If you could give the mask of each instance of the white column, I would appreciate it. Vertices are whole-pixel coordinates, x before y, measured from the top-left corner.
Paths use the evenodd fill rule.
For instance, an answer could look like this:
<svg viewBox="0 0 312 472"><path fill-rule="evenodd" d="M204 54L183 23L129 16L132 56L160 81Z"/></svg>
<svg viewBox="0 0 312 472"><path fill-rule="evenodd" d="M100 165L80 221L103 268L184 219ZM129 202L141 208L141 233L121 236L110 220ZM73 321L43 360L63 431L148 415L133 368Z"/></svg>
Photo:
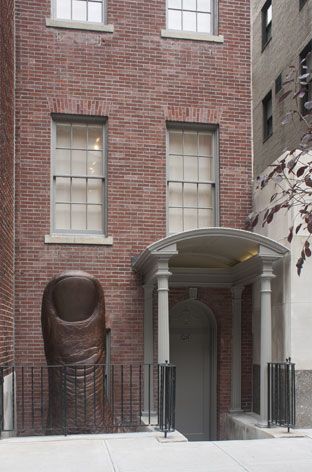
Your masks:
<svg viewBox="0 0 312 472"><path fill-rule="evenodd" d="M144 285L144 352L144 365L145 363L144 372L144 412L153 411L153 283L149 283Z"/></svg>
<svg viewBox="0 0 312 472"><path fill-rule="evenodd" d="M268 369L267 364L272 361L272 326L271 303L271 281L274 277L272 263L273 265L273 259L263 259L263 266L262 273L260 277L260 307L261 317L260 362L260 426L267 427L268 423Z"/></svg>
<svg viewBox="0 0 312 472"><path fill-rule="evenodd" d="M170 355L169 332L169 277L171 274L168 269L168 259L162 261L158 261L158 269L156 273L157 282L158 298L158 363L170 362Z"/></svg>
<svg viewBox="0 0 312 472"><path fill-rule="evenodd" d="M242 411L241 408L241 318L242 296L243 286L234 286L232 289L232 366L231 389L231 407L230 412L238 412Z"/></svg>

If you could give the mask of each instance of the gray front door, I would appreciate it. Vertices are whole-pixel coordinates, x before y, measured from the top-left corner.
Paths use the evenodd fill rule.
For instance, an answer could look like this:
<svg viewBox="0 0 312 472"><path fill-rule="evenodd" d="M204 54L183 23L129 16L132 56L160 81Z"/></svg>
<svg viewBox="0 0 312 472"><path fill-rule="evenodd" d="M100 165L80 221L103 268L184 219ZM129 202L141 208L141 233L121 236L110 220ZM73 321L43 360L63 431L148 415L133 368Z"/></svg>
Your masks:
<svg viewBox="0 0 312 472"><path fill-rule="evenodd" d="M186 436L191 441L212 439L212 422L215 415L212 398L214 385L213 360L213 332L209 318L203 305L198 302L190 300L179 304L174 307L170 315L170 351L171 362L176 365L177 371L176 398L176 429Z"/></svg>

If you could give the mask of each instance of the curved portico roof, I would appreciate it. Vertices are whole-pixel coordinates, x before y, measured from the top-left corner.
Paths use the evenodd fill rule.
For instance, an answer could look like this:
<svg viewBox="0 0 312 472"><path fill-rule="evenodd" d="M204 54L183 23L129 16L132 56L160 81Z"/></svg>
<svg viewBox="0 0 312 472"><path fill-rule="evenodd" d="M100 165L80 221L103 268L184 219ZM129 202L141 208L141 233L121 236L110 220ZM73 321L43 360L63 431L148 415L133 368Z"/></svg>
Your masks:
<svg viewBox="0 0 312 472"><path fill-rule="evenodd" d="M274 240L256 233L243 230L223 227L211 227L181 232L167 237L157 241L150 245L141 253L133 264L133 269L144 272L144 268L148 265L151 258L167 257L170 267L223 268L229 268L254 257L265 254L274 258L280 258L288 252L288 248Z"/></svg>

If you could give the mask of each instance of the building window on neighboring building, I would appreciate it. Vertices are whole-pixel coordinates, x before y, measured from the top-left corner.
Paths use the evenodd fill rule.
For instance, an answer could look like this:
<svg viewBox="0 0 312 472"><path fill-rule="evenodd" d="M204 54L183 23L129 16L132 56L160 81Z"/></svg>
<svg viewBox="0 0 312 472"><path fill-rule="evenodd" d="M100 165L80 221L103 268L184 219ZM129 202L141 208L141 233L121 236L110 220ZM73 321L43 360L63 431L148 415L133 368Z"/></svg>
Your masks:
<svg viewBox="0 0 312 472"><path fill-rule="evenodd" d="M56 19L74 21L96 23L104 23L105 17L104 0L54 0L53 8L54 7L53 13L53 17Z"/></svg>
<svg viewBox="0 0 312 472"><path fill-rule="evenodd" d="M262 48L263 50L270 40L272 36L272 0L267 0L262 9Z"/></svg>
<svg viewBox="0 0 312 472"><path fill-rule="evenodd" d="M181 231L214 226L216 222L216 180L215 176L216 160L216 132L207 129L176 128L168 128L167 172L168 176L167 182L168 208L168 233L173 234Z"/></svg>
<svg viewBox="0 0 312 472"><path fill-rule="evenodd" d="M167 26L168 30L172 30L203 33L214 34L215 13L216 7L216 0L167 0Z"/></svg>
<svg viewBox="0 0 312 472"><path fill-rule="evenodd" d="M301 110L302 114L308 113L308 109L305 106L306 103L312 101L312 39L300 54L300 70L301 78L300 82L304 93L304 95L301 100Z"/></svg>
<svg viewBox="0 0 312 472"><path fill-rule="evenodd" d="M263 137L264 141L270 137L272 135L273 131L273 126L272 105L272 92L270 91L266 96L263 101Z"/></svg>
<svg viewBox="0 0 312 472"><path fill-rule="evenodd" d="M299 9L300 11L307 2L307 0L299 0Z"/></svg>
<svg viewBox="0 0 312 472"><path fill-rule="evenodd" d="M278 94L282 89L283 84L282 83L282 73L280 73L276 79L275 82L275 94Z"/></svg>
<svg viewBox="0 0 312 472"><path fill-rule="evenodd" d="M94 122L63 121L54 121L53 184L53 232L60 233L81 233L104 234L105 224L105 175L105 132L104 123Z"/></svg>

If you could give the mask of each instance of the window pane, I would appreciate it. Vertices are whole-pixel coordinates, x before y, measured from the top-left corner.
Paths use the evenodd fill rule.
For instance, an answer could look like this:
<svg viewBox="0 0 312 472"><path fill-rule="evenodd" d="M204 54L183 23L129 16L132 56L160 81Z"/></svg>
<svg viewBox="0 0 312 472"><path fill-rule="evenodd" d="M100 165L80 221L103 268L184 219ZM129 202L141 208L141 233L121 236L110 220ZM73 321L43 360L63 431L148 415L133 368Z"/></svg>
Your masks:
<svg viewBox="0 0 312 472"><path fill-rule="evenodd" d="M169 133L169 153L172 154L178 154L182 155L182 149L183 135L181 132L179 133L171 131Z"/></svg>
<svg viewBox="0 0 312 472"><path fill-rule="evenodd" d="M168 8L174 8L181 9L182 7L182 5L181 0L168 0Z"/></svg>
<svg viewBox="0 0 312 472"><path fill-rule="evenodd" d="M201 156L212 156L212 135L210 134L199 133L198 137L199 139L199 150L198 154Z"/></svg>
<svg viewBox="0 0 312 472"><path fill-rule="evenodd" d="M214 226L214 224L213 211L208 209L199 209L198 212L198 226L199 228L204 227L209 227Z"/></svg>
<svg viewBox="0 0 312 472"><path fill-rule="evenodd" d="M87 147L87 127L85 126L74 126L72 127L73 139L72 148L75 149L86 149Z"/></svg>
<svg viewBox="0 0 312 472"><path fill-rule="evenodd" d="M197 0L197 10L203 12L210 12L211 10L211 0Z"/></svg>
<svg viewBox="0 0 312 472"><path fill-rule="evenodd" d="M212 207L212 186L208 184L199 184L198 187L198 206L201 207L207 208L208 207Z"/></svg>
<svg viewBox="0 0 312 472"><path fill-rule="evenodd" d="M55 170L56 174L67 175L71 174L70 173L70 150L61 149L57 149L56 151L56 155Z"/></svg>
<svg viewBox="0 0 312 472"><path fill-rule="evenodd" d="M89 126L88 129L88 149L94 150L98 150L103 149L103 128L101 127L93 127Z"/></svg>
<svg viewBox="0 0 312 472"><path fill-rule="evenodd" d="M55 229L58 230L69 230L70 228L70 205L64 204L56 204L55 207Z"/></svg>
<svg viewBox="0 0 312 472"><path fill-rule="evenodd" d="M189 181L197 181L198 175L197 162L197 158L195 157L186 157L188 156L184 157L184 180Z"/></svg>
<svg viewBox="0 0 312 472"><path fill-rule="evenodd" d="M56 178L55 189L55 198L56 202L70 202L70 179L68 178Z"/></svg>
<svg viewBox="0 0 312 472"><path fill-rule="evenodd" d="M72 179L72 188L71 201L74 203L85 203L86 201L86 179Z"/></svg>
<svg viewBox="0 0 312 472"><path fill-rule="evenodd" d="M97 203L101 204L103 199L102 197L103 193L102 188L102 180L98 179L89 179L88 182L88 203Z"/></svg>
<svg viewBox="0 0 312 472"><path fill-rule="evenodd" d="M272 20L272 3L268 8L267 11L266 22L267 26Z"/></svg>
<svg viewBox="0 0 312 472"><path fill-rule="evenodd" d="M71 19L71 0L57 0L56 3L56 18L63 19Z"/></svg>
<svg viewBox="0 0 312 472"><path fill-rule="evenodd" d="M66 148L70 148L70 144L71 128L69 125L57 125L56 128L56 146L59 147Z"/></svg>
<svg viewBox="0 0 312 472"><path fill-rule="evenodd" d="M169 233L176 233L182 231L183 229L182 209L176 208L169 208Z"/></svg>
<svg viewBox="0 0 312 472"><path fill-rule="evenodd" d="M88 213L88 230L101 231L102 231L103 227L103 210L102 206L92 205L87 207L89 208L87 209Z"/></svg>
<svg viewBox="0 0 312 472"><path fill-rule="evenodd" d="M177 30L181 30L182 28L182 24L181 19L182 21L181 12L182 11L174 10L168 10L168 29Z"/></svg>
<svg viewBox="0 0 312 472"><path fill-rule="evenodd" d="M210 33L211 31L211 15L209 14L202 13L198 13L197 20L198 24L197 27L197 31L199 32L206 33Z"/></svg>
<svg viewBox="0 0 312 472"><path fill-rule="evenodd" d="M102 2L90 2L89 0L88 5L88 21L91 22L102 22Z"/></svg>
<svg viewBox="0 0 312 472"><path fill-rule="evenodd" d="M184 135L184 150L183 148L184 155L188 155L197 156L197 133L185 132Z"/></svg>
<svg viewBox="0 0 312 472"><path fill-rule="evenodd" d="M172 180L182 180L183 178L183 157L181 156L170 156L169 159L169 179Z"/></svg>
<svg viewBox="0 0 312 472"><path fill-rule="evenodd" d="M183 30L188 31L196 31L196 13L185 11L183 13Z"/></svg>
<svg viewBox="0 0 312 472"><path fill-rule="evenodd" d="M88 151L88 167L87 172L88 170L88 175L95 176L102 176L104 172L103 167L103 151Z"/></svg>
<svg viewBox="0 0 312 472"><path fill-rule="evenodd" d="M189 10L196 11L196 0L183 0L183 9L185 10Z"/></svg>
<svg viewBox="0 0 312 472"><path fill-rule="evenodd" d="M182 206L182 184L178 183L169 183L169 206Z"/></svg>
<svg viewBox="0 0 312 472"><path fill-rule="evenodd" d="M199 166L199 181L206 181L213 180L212 177L212 159L210 158L204 158L200 157L198 160Z"/></svg>
<svg viewBox="0 0 312 472"><path fill-rule="evenodd" d="M72 175L86 175L86 151L73 150L72 153Z"/></svg>
<svg viewBox="0 0 312 472"><path fill-rule="evenodd" d="M184 230L189 230L197 228L197 209L184 209Z"/></svg>
<svg viewBox="0 0 312 472"><path fill-rule="evenodd" d="M86 205L71 205L72 219L72 229L75 230L86 230Z"/></svg>
<svg viewBox="0 0 312 472"><path fill-rule="evenodd" d="M87 19L86 1L82 0L73 0L72 7L72 18L73 20L82 21L86 21Z"/></svg>
<svg viewBox="0 0 312 472"><path fill-rule="evenodd" d="M184 207L197 207L197 184L186 184L188 183L184 184L183 197Z"/></svg>

